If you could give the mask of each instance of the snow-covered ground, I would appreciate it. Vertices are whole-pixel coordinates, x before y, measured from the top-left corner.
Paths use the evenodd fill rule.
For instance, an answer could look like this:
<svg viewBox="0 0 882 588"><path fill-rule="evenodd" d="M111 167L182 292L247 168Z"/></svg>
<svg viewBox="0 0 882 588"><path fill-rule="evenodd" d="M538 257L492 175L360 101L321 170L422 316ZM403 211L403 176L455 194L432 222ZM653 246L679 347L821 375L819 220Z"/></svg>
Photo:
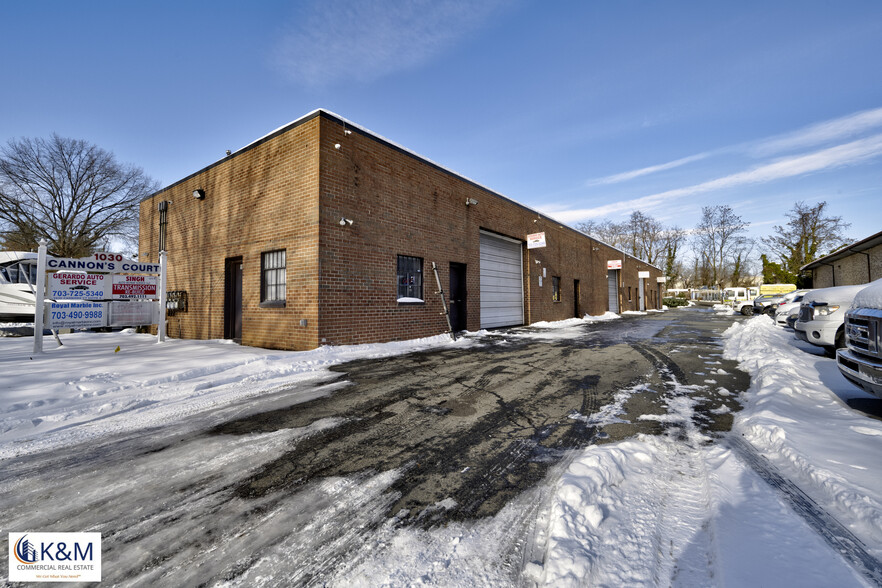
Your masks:
<svg viewBox="0 0 882 588"><path fill-rule="evenodd" d="M824 358L819 348L800 342L766 316L734 324L725 334L724 357L737 360L753 381L728 439L709 445L692 423L690 401L669 407L669 418L681 421L686 440L643 436L616 444L588 448L576 458L556 486L552 506L546 562L536 573L540 583L578 586L587 577L596 585L757 586L761 585L822 586L874 585L856 573L792 508L793 497L774 490L750 465L750 455L738 451L743 439L822 510L851 531L878 562L882 553L882 422L850 409L844 402L850 398L871 398L844 380L831 359Z"/></svg>
<svg viewBox="0 0 882 588"><path fill-rule="evenodd" d="M0 459L45 450L112 434L150 427L176 421L241 400L260 397L280 387L296 383L319 382L334 376L326 368L347 361L382 357L443 346L464 346L476 343L474 338L461 338L454 342L447 335L383 344L325 347L306 352L277 351L241 346L226 340L201 341L170 339L158 344L156 337L129 331L108 333L79 332L61 336L63 346L58 347L53 338L44 337L44 354L33 354L33 338L0 338L0 387ZM315 395L290 400L308 401Z"/></svg>
<svg viewBox="0 0 882 588"><path fill-rule="evenodd" d="M515 568L526 582L552 586L618 585L743 586L873 586L795 510L793 494L769 482L769 471L798 486L804 501L847 528L877 562L882 553L882 422L848 408L845 400L871 398L841 378L834 362L763 316L734 322L719 350L750 374L752 383L731 432L716 440L707 439L693 423L693 389L674 381L666 416L646 415L671 425L666 436L642 436L588 448L570 455L541 486L519 496L493 518L428 530L399 526L394 519L378 525L370 541L350 549L350 558L327 570L329 584L366 586L431 584L448 586L509 585ZM66 335L60 349L47 337L45 354L34 356L31 338L0 338L0 459L27 459L42 452L128 432L192 420L208 410L271 395L277 389L299 383L319 384L288 403L334 392L329 366L348 360L386 356L423 349L484 344L481 333L454 342L443 336L409 342L321 349L297 353L246 348L223 341L168 341L160 345L147 335L124 333ZM306 553L323 554L325 523L300 534L286 536L304 514L290 502L305 499L328 523L361 528L383 511L374 504L401 472L389 471L358 479L336 478L257 509L231 500L220 505L220 476L238 474L280 454L288 443L311 431L302 429L247 436L240 439L200 438L157 455L145 455L84 480L55 481L56 492L94 503L133 522L118 540L122 546L150 516L151 495L173 495L193 477L204 480L206 490L156 518L191 522L192 535L215 532L226 537L209 553L193 555L186 543L169 563L179 584L198 580L200 567L232 561L248 551L262 555L226 585L272 585ZM9 526L58 520L53 512L23 513L5 503L30 491L11 481L0 484L0 500ZM534 326L542 336L571 337L580 323L617 318L608 315ZM136 569L150 558L150 545L142 540L130 554L108 553L108 559ZM594 425L620 418L618 407L610 404L589 417ZM190 537L177 526L150 539L157 545ZM194 451L203 457L195 471L181 473L179 463L192 463ZM526 541L530 543L523 561L511 561L509 554ZM95 484L103 482L114 496L96 496ZM623 390L615 399L619 406L635 390ZM334 427L333 418L309 426ZM153 582L158 577L144 576L136 581Z"/></svg>

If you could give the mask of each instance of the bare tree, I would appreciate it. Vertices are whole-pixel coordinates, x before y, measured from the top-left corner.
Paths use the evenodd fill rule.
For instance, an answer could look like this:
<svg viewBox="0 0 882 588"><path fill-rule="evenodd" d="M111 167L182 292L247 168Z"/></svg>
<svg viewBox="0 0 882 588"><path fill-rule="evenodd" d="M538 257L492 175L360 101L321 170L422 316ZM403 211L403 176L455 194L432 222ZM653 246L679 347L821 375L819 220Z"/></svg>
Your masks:
<svg viewBox="0 0 882 588"><path fill-rule="evenodd" d="M626 221L618 224L608 220L599 222L591 220L577 224L577 229L638 258L657 266L666 261L671 253L675 254L686 235L678 228L667 228L658 220L635 209Z"/></svg>
<svg viewBox="0 0 882 588"><path fill-rule="evenodd" d="M803 202L797 202L791 211L786 215L789 220L786 227L775 226L773 235L761 239L762 243L780 260L780 268L788 282L797 280L800 268L845 244L847 240L842 232L851 225L842 221L842 217L826 215L827 202L822 202L811 208Z"/></svg>
<svg viewBox="0 0 882 588"><path fill-rule="evenodd" d="M696 228L694 243L697 257L701 258L702 276L706 285L720 287L731 278L738 264L747 257L751 244L745 235L747 224L727 205L717 205L702 208L702 217Z"/></svg>
<svg viewBox="0 0 882 588"><path fill-rule="evenodd" d="M576 225L576 229L594 238L614 247L625 250L627 241L627 231L624 223L615 223L609 220L597 221L589 220L580 223Z"/></svg>
<svg viewBox="0 0 882 588"><path fill-rule="evenodd" d="M40 238L47 238L52 254L67 257L79 257L88 255L112 239L131 242L137 240L138 207L141 199L158 189L159 184L145 175L141 168L118 163L112 154L88 142L54 136L48 140L27 138L9 141L0 153L0 236L5 244L32 250Z"/></svg>
<svg viewBox="0 0 882 588"><path fill-rule="evenodd" d="M685 272L683 264L680 258L680 251L686 242L687 236L686 231L675 226L666 229L663 234L664 266L666 278L670 284L676 284L683 280Z"/></svg>

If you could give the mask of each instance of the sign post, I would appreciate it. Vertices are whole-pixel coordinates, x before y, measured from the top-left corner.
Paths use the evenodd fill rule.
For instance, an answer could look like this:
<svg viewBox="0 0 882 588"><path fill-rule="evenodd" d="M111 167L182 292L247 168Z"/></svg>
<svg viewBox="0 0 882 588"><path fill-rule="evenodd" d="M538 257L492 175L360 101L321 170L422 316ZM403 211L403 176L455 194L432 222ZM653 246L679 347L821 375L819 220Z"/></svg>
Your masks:
<svg viewBox="0 0 882 588"><path fill-rule="evenodd" d="M160 264L147 263L125 258L120 254L98 252L87 258L59 258L47 255L47 241L41 240L39 248L35 300L34 354L43 352L43 326L80 329L149 324L158 324L158 342L165 340L165 313L167 278L167 260L165 252L161 253ZM51 289L51 307L47 308L46 284ZM157 273L159 277L161 290L157 292Z"/></svg>
<svg viewBox="0 0 882 588"><path fill-rule="evenodd" d="M43 352L43 329L44 299L46 276L47 254L47 243L45 239L41 239L39 243L38 254L38 268L36 280L35 293L34 347L33 350L34 354Z"/></svg>
<svg viewBox="0 0 882 588"><path fill-rule="evenodd" d="M164 250L160 252L160 280L159 303L157 339L158 343L164 342L166 335L166 320L167 286L167 254Z"/></svg>

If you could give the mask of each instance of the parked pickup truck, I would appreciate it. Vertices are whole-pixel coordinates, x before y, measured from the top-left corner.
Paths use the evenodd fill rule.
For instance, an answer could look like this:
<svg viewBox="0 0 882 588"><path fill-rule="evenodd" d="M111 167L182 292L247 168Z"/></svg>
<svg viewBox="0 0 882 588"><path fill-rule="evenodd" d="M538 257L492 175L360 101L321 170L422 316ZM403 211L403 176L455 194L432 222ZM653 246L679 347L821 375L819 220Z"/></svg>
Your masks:
<svg viewBox="0 0 882 588"><path fill-rule="evenodd" d="M798 318L794 325L796 335L801 339L824 348L826 353L830 357L835 357L836 350L845 347L845 334L844 323L845 313L851 308L853 299L868 284L833 287L814 290L805 295L800 307Z"/></svg>
<svg viewBox="0 0 882 588"><path fill-rule="evenodd" d="M846 348L837 350L837 364L841 373L850 381L869 393L882 399L882 280L877 280L859 292L855 297L851 308L845 315Z"/></svg>

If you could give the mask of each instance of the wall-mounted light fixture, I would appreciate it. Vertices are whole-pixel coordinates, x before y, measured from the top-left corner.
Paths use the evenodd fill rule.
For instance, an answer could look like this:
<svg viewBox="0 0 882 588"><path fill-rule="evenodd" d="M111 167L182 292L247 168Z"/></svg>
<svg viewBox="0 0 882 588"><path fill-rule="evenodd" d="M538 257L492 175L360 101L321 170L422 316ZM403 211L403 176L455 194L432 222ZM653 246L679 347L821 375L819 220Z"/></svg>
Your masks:
<svg viewBox="0 0 882 588"><path fill-rule="evenodd" d="M473 198L467 198L465 203L467 207L468 206L473 205L477 205L479 201Z"/></svg>
<svg viewBox="0 0 882 588"><path fill-rule="evenodd" d="M195 189L192 194L195 199L200 200L204 199L205 197L205 191L202 189Z"/></svg>
<svg viewBox="0 0 882 588"><path fill-rule="evenodd" d="M346 226L347 224L351 226L354 222L354 220L343 217L340 218L339 224L342 226Z"/></svg>

